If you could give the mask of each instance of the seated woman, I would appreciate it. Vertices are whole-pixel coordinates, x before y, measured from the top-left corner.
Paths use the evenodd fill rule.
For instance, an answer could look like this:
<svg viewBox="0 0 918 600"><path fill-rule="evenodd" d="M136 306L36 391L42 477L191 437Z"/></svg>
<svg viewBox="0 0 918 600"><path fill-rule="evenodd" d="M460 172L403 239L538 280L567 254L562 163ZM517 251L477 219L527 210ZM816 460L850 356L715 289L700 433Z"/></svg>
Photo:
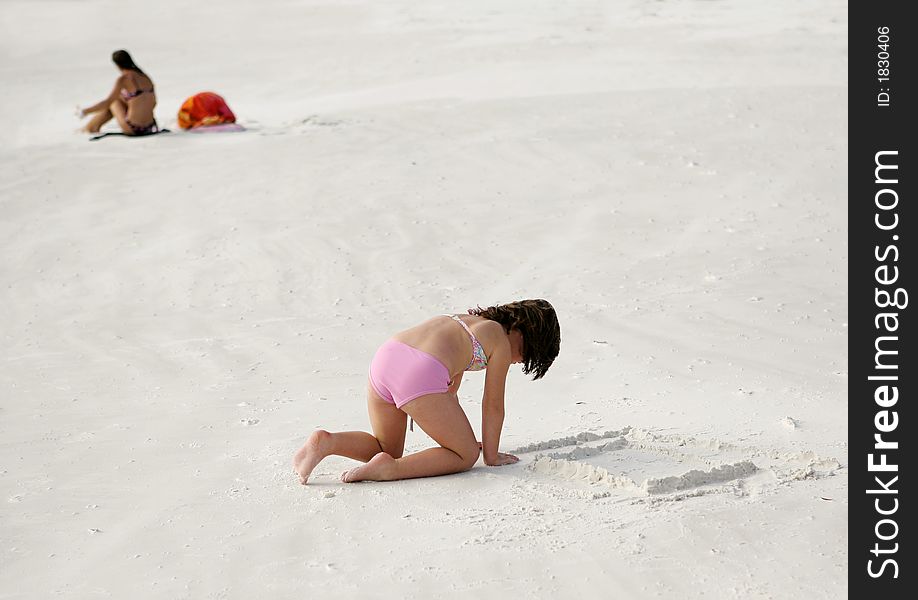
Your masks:
<svg viewBox="0 0 918 600"><path fill-rule="evenodd" d="M152 80L135 64L127 51L119 50L112 54L112 59L121 72L109 96L95 105L81 110L81 118L94 113L96 114L85 127L85 132L97 133L103 125L114 117L125 135L147 135L159 131L153 112L156 105L156 99Z"/></svg>

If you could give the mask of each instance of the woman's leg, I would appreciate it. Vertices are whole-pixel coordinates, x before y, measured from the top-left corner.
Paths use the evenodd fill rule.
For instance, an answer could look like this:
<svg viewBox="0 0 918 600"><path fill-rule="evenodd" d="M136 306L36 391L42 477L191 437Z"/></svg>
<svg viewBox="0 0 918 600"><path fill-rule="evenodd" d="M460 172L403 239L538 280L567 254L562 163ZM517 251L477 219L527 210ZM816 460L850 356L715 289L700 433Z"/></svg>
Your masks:
<svg viewBox="0 0 918 600"><path fill-rule="evenodd" d="M443 475L469 470L476 463L480 455L480 448L470 424L454 393L447 392L422 396L404 405L402 409L409 414L422 429L439 444L439 448L430 448L398 459L383 452L376 455L365 465L359 466L342 474L342 481L351 482L366 480L384 481Z"/></svg>
<svg viewBox="0 0 918 600"><path fill-rule="evenodd" d="M294 468L300 477L301 483L305 484L309 476L319 462L329 455L343 456L368 463L377 453L385 452L394 457L402 456L406 433L407 415L393 404L382 399L372 387L368 384L368 410L372 428L375 436L362 431L354 431L331 433L324 430L318 430L312 433L307 441L293 458Z"/></svg>
<svg viewBox="0 0 918 600"><path fill-rule="evenodd" d="M112 113L107 107L97 112L85 127L84 130L89 133L98 133L102 126L114 117Z"/></svg>
<svg viewBox="0 0 918 600"><path fill-rule="evenodd" d="M114 116L122 130L122 132L128 135L133 135L134 133L133 129L127 122L127 107L126 103L119 99L117 99L110 104L109 109L112 115Z"/></svg>

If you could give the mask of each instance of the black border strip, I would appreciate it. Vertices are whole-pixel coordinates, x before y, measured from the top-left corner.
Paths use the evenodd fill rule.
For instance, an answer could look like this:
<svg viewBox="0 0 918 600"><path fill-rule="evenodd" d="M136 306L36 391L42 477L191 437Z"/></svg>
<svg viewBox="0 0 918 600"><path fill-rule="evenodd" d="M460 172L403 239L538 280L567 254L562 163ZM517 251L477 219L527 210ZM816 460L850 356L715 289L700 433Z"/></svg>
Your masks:
<svg viewBox="0 0 918 600"><path fill-rule="evenodd" d="M918 64L914 59L914 40L918 24L906 18L905 10L913 3L888 1L852 2L849 9L849 439L850 488L849 493L849 597L898 598L913 597L916 567L911 560L916 537L913 530L914 497L904 492L904 488L916 489L916 459L906 460L906 455L916 456L916 412L911 405L918 400L918 364L913 350L916 346L915 315L918 296L908 298L909 291L917 294L915 269L916 199L915 193L916 131L912 115L918 108L912 79L918 75Z"/></svg>

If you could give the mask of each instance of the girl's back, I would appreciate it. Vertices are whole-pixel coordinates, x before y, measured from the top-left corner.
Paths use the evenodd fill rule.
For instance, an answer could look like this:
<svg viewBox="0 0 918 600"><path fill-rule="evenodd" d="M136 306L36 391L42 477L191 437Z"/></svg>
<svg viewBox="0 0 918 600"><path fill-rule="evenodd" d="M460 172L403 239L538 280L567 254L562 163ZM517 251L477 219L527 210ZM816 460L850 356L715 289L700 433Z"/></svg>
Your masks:
<svg viewBox="0 0 918 600"><path fill-rule="evenodd" d="M469 364L472 348L468 333L461 326L448 316L438 315L427 320L416 326L395 334L391 338L432 355L441 361L454 376L464 371L465 367ZM495 327L503 331L499 323L477 316L469 315L459 316L469 327L475 337L479 339L487 352L492 333L491 329Z"/></svg>

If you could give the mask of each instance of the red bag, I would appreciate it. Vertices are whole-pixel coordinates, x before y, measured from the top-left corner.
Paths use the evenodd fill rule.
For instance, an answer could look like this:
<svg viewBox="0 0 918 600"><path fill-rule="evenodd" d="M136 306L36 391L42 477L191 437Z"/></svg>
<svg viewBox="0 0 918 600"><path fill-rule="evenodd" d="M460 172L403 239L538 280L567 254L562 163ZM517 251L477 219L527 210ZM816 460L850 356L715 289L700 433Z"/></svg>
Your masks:
<svg viewBox="0 0 918 600"><path fill-rule="evenodd" d="M221 96L211 92L202 92L189 97L182 105L178 113L178 125L183 129L187 129L205 126L209 126L235 122L235 116Z"/></svg>

